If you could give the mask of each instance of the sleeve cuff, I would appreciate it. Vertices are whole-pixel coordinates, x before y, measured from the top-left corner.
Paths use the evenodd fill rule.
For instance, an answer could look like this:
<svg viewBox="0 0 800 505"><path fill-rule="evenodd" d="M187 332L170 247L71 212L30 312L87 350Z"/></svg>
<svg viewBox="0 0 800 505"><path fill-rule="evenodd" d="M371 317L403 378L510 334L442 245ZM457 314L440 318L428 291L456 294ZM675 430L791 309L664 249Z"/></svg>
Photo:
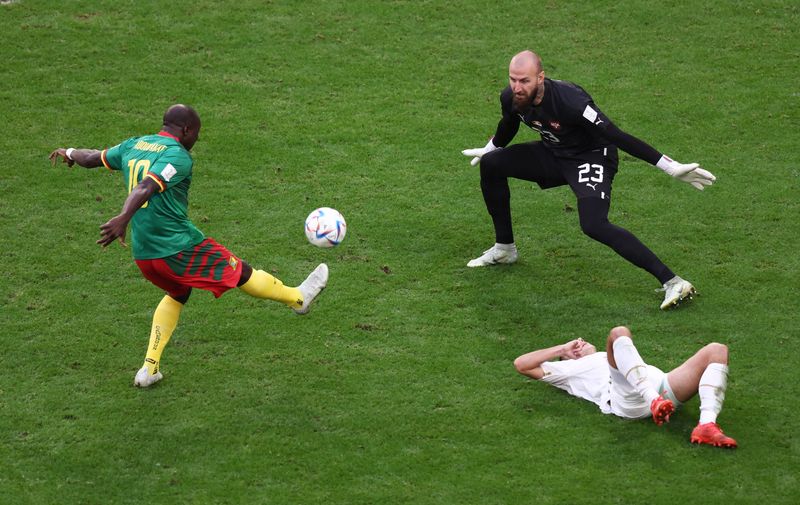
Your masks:
<svg viewBox="0 0 800 505"><path fill-rule="evenodd" d="M112 170L112 168L109 164L108 162L106 152L107 154L107 149L105 149L101 151L101 160L103 164L107 169Z"/></svg>
<svg viewBox="0 0 800 505"><path fill-rule="evenodd" d="M663 154L656 164L657 167L665 172L669 170L675 162L672 159Z"/></svg>
<svg viewBox="0 0 800 505"><path fill-rule="evenodd" d="M148 172L146 176L150 178L154 181L156 182L159 187L159 193L164 192L167 188L163 181L159 178L156 174Z"/></svg>

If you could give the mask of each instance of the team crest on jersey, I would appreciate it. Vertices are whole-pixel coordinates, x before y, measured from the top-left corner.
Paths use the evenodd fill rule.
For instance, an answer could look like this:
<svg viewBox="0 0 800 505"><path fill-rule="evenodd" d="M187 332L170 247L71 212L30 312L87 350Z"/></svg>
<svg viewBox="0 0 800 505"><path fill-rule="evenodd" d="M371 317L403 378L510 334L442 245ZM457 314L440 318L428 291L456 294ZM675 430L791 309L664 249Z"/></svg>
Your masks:
<svg viewBox="0 0 800 505"><path fill-rule="evenodd" d="M235 271L238 265L238 261L234 256L230 256L229 260L228 261L230 267Z"/></svg>
<svg viewBox="0 0 800 505"><path fill-rule="evenodd" d="M560 130L561 128L560 122L556 121L550 121L550 126L555 130Z"/></svg>

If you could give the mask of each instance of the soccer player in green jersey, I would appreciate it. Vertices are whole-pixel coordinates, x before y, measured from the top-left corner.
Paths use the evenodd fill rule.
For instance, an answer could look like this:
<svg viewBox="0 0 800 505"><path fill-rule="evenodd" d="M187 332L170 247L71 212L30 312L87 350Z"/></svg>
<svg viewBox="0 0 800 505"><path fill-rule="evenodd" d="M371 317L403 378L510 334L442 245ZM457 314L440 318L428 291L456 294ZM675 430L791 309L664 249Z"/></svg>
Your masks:
<svg viewBox="0 0 800 505"><path fill-rule="evenodd" d="M144 364L135 376L134 386L146 388L164 377L159 369L161 355L177 324L180 314L194 287L211 291L216 298L235 286L254 297L279 301L291 307L299 314L307 313L312 302L325 287L328 279L328 265L320 264L298 287L288 287L270 274L252 267L196 228L188 217L188 195L192 177L193 160L190 151L198 138L201 126L199 115L189 106L178 104L170 107L164 115L162 130L157 134L131 138L106 150L58 148L49 155L54 165L60 157L69 166L76 164L86 168L104 167L121 172L128 195L119 214L100 226L101 236L97 243L105 247L118 239L124 246L127 226L130 222L134 258L144 277L166 292L154 313L150 337Z"/></svg>

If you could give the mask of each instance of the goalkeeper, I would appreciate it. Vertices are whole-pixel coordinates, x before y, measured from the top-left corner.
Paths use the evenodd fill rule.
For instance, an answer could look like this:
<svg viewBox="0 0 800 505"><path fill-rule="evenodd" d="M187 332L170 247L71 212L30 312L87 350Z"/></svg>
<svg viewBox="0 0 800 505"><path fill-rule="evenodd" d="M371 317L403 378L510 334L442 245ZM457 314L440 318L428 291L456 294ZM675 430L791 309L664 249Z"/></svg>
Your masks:
<svg viewBox="0 0 800 505"><path fill-rule="evenodd" d="M300 314L307 313L313 300L326 287L329 269L323 262L297 287L290 287L263 270L256 270L211 238L205 237L188 218L188 195L192 177L193 160L190 152L198 138L201 126L200 117L193 108L179 104L172 106L164 113L162 130L157 134L131 138L106 150L58 148L49 155L53 165L60 158L71 167L74 163L87 168L104 167L122 173L122 179L128 193L121 212L100 227L102 237L96 242L104 247L119 239L123 246L127 227L131 223L133 257L143 276L166 293L155 311L145 361L133 379L136 387L148 387L161 379L160 363L161 355L175 328L182 310L194 287L210 291L217 297L236 286L252 297L280 301Z"/></svg>
<svg viewBox="0 0 800 505"><path fill-rule="evenodd" d="M516 262L517 256L511 222L509 177L536 182L543 189L569 184L576 197L581 230L588 236L610 247L628 261L652 274L662 284L665 296L660 309L669 309L696 292L692 284L676 275L651 251L630 232L609 222L608 215L611 201L612 183L618 167L618 148L659 168L668 174L701 190L716 180L712 174L695 164L679 164L646 143L621 130L597 107L589 94L573 83L546 78L538 55L530 51L523 51L512 58L509 67L509 84L500 94L502 115L493 138L482 148L463 150L463 154L472 158L472 165L480 164L480 184L485 203L494 225L496 243L481 256L468 262L468 267L475 267ZM518 131L521 122L540 134L542 140L508 146Z"/></svg>

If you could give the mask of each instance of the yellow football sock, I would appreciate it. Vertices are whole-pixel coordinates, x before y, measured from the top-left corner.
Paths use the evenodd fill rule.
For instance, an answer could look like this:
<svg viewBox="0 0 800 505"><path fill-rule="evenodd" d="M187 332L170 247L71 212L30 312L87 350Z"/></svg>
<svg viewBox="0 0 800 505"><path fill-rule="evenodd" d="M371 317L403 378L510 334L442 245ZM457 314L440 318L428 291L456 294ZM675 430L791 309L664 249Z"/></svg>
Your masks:
<svg viewBox="0 0 800 505"><path fill-rule="evenodd" d="M254 297L278 301L287 305L293 308L301 308L303 300L302 294L298 288L285 286L280 280L262 270L253 270L252 274L249 280L239 288L247 294Z"/></svg>
<svg viewBox="0 0 800 505"><path fill-rule="evenodd" d="M158 372L160 358L163 351L176 327L183 305L171 297L166 294L159 304L154 313L152 327L144 365L147 367L150 374L154 374Z"/></svg>

